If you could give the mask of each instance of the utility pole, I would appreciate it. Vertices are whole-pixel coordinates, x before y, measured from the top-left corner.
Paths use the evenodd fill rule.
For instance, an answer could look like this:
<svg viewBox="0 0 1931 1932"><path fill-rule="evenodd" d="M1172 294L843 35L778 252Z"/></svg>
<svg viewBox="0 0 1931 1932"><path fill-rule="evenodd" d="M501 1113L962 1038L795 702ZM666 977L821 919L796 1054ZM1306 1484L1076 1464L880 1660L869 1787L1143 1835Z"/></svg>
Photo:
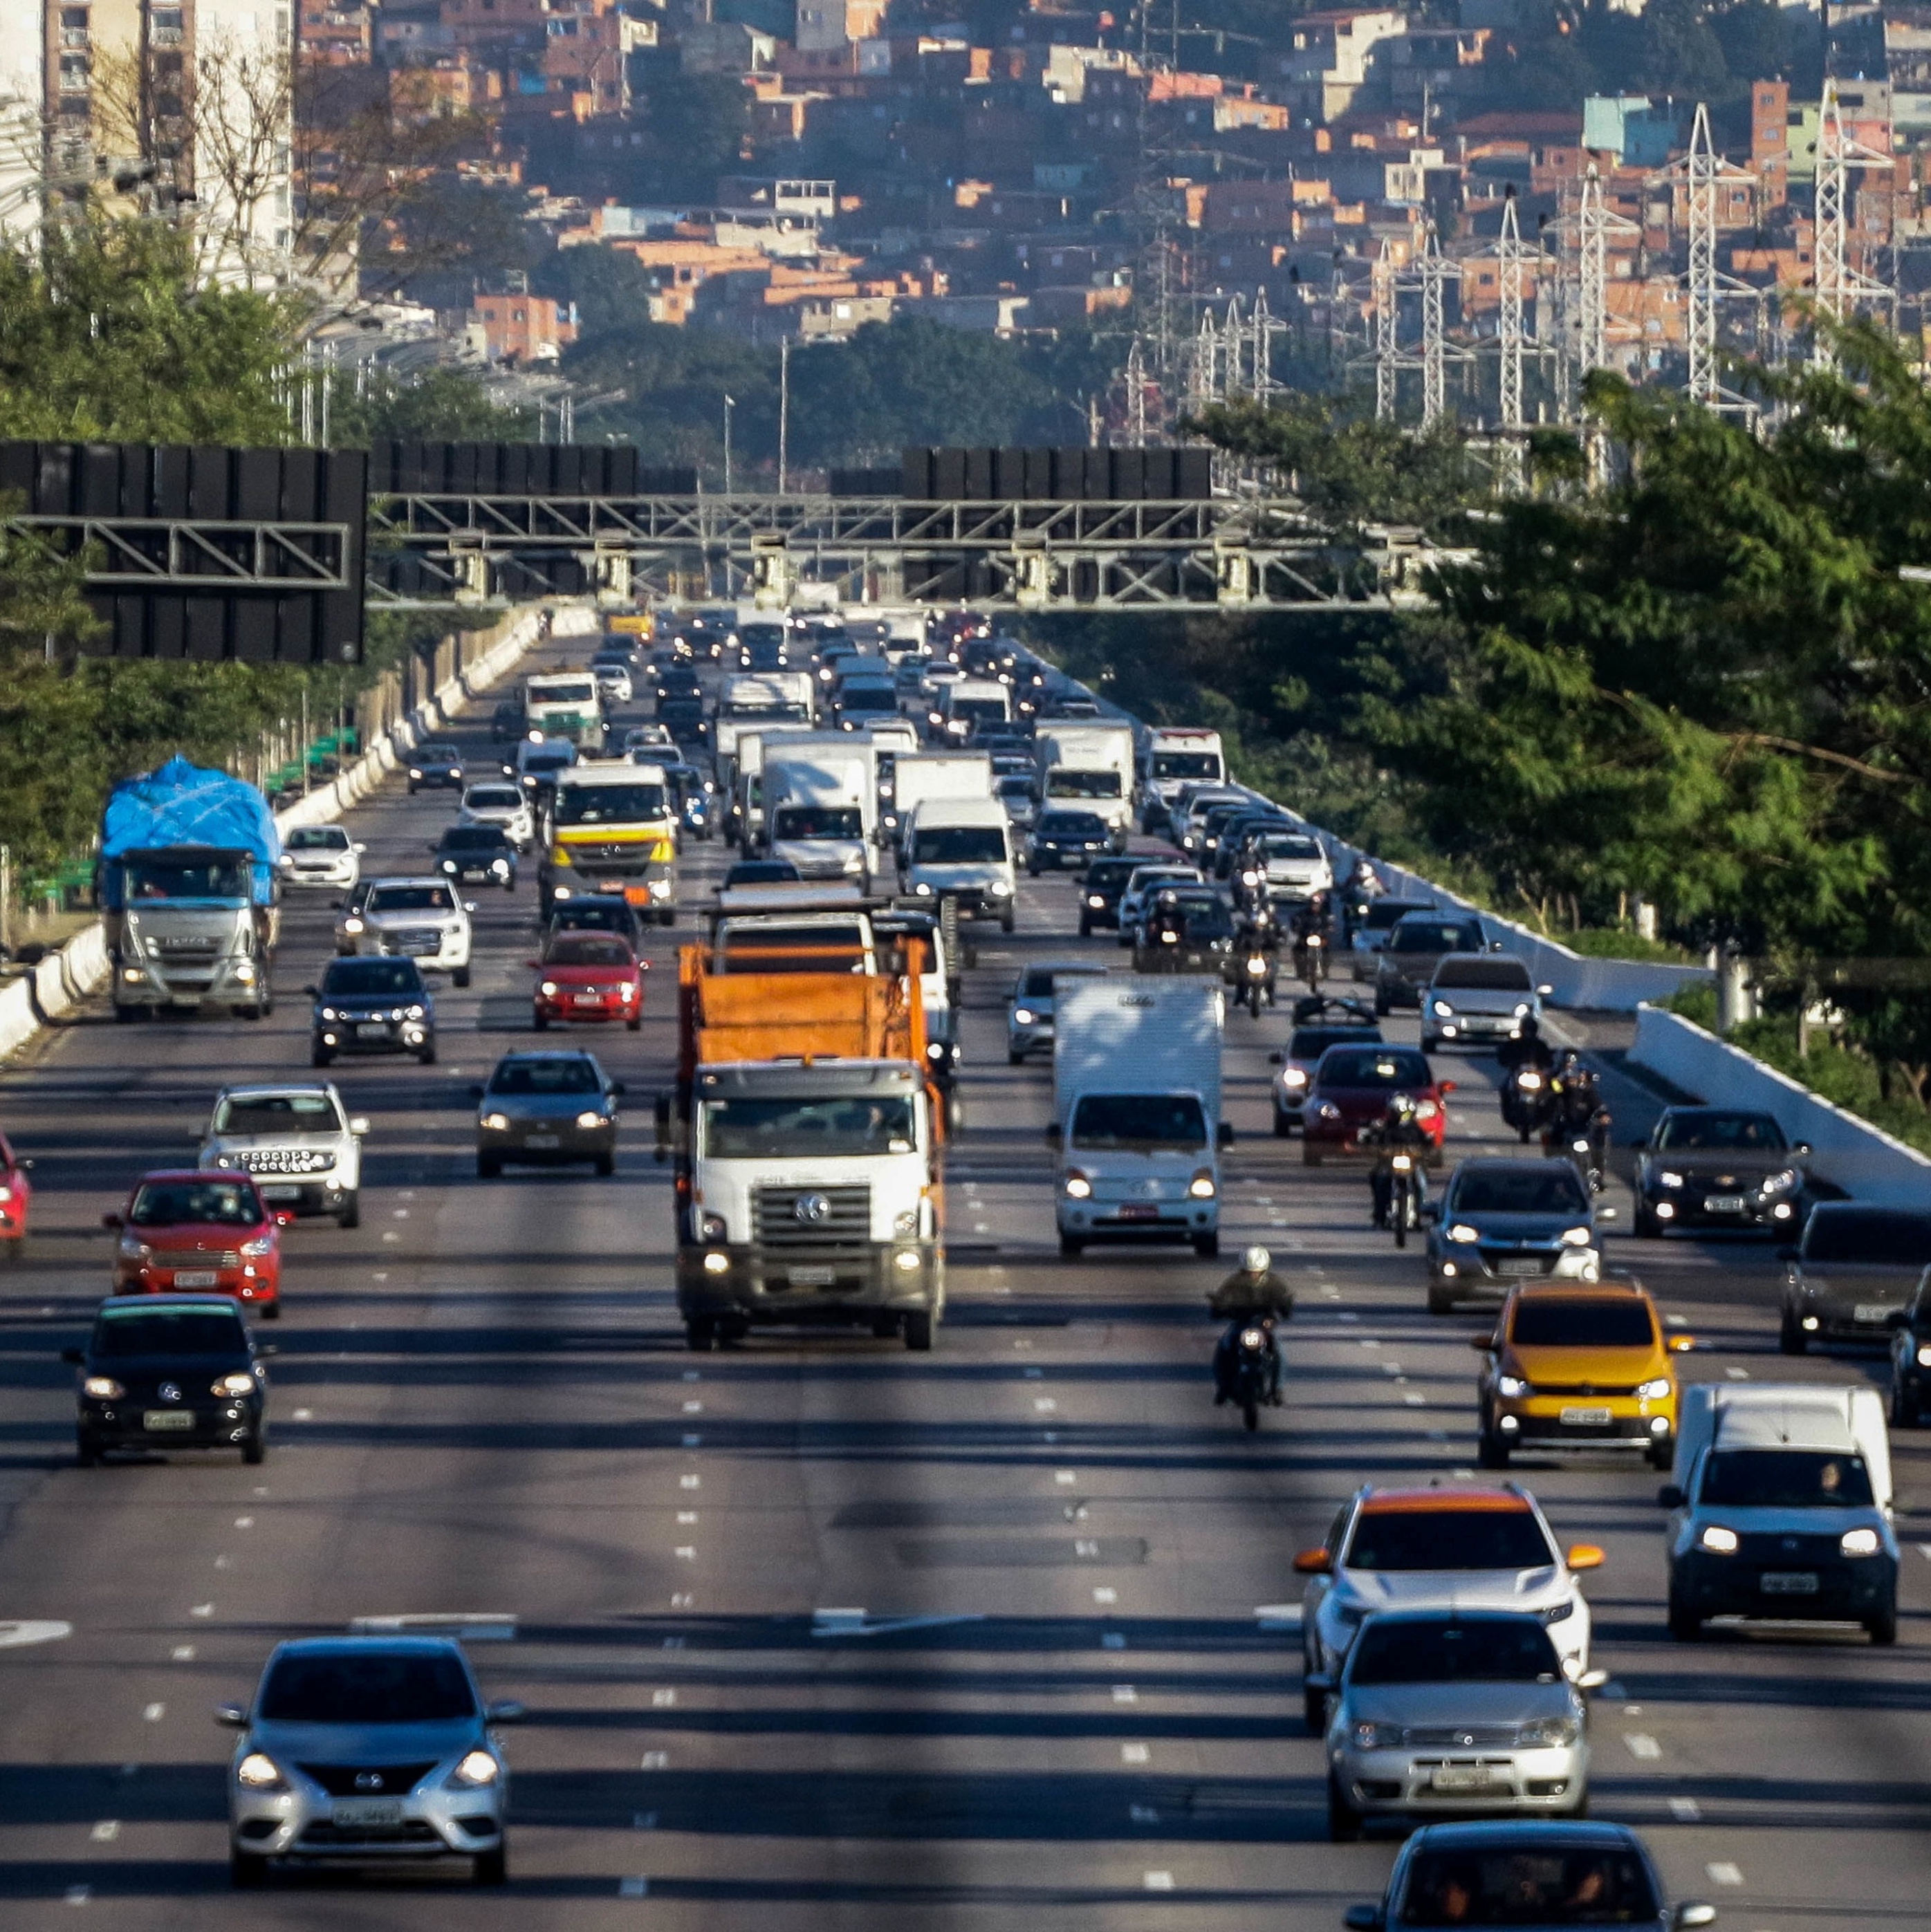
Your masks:
<svg viewBox="0 0 1931 1932"><path fill-rule="evenodd" d="M1530 249L1521 242L1516 200L1512 190L1506 195L1497 245L1499 305L1497 335L1499 356L1498 380L1502 478L1511 493L1519 492L1524 482L1523 380L1525 344L1524 303L1526 263L1540 250Z"/></svg>
<svg viewBox="0 0 1931 1932"><path fill-rule="evenodd" d="M1894 290L1851 264L1849 251L1850 171L1854 169L1891 170L1893 159L1848 135L1844 130L1834 77L1826 76L1823 86L1816 160L1814 269L1818 316L1842 322L1863 305L1883 306L1894 300ZM1833 359L1820 332L1813 344L1812 366L1827 367Z"/></svg>
<svg viewBox="0 0 1931 1932"><path fill-rule="evenodd" d="M1577 225L1578 254L1578 300L1577 357L1579 375L1583 376L1607 364L1606 256L1608 213L1602 200L1602 183L1593 164L1584 178Z"/></svg>
<svg viewBox="0 0 1931 1932"><path fill-rule="evenodd" d="M728 392L723 395L723 463L725 494L731 494L732 489L731 433L731 413L735 400Z"/></svg>
<svg viewBox="0 0 1931 1932"><path fill-rule="evenodd" d="M1720 399L1716 359L1717 340L1716 242L1718 160L1714 152L1706 104L1697 104L1687 161L1688 290L1688 394L1691 401L1713 407Z"/></svg>
<svg viewBox="0 0 1931 1932"><path fill-rule="evenodd" d="M780 374L780 404L779 434L777 488L779 495L787 493L788 406L788 364L789 338L788 335L781 338Z"/></svg>

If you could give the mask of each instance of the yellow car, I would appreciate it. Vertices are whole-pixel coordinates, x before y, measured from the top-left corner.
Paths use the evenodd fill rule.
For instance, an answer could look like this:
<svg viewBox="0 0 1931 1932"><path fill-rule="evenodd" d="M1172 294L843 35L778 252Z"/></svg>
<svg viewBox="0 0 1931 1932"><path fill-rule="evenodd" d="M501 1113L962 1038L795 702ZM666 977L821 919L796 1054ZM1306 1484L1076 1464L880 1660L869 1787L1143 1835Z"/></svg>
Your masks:
<svg viewBox="0 0 1931 1932"><path fill-rule="evenodd" d="M1624 1449L1643 1451L1658 1469L1670 1466L1677 1424L1678 1382L1671 1357L1695 1347L1692 1336L1666 1334L1650 1295L1638 1286L1563 1282L1519 1286L1508 1296L1494 1334L1470 1343L1487 1357L1479 1382L1479 1460L1485 1468L1506 1467L1512 1453Z"/></svg>

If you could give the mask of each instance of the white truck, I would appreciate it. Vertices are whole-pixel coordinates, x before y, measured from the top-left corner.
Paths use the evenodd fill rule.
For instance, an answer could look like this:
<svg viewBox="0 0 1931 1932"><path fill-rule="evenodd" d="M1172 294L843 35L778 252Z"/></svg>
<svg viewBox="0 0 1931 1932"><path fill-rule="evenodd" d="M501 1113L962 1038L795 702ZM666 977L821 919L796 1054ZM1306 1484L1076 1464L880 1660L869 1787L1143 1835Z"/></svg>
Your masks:
<svg viewBox="0 0 1931 1932"><path fill-rule="evenodd" d="M1004 932L1014 931L1017 885L1009 820L999 800L989 797L926 798L916 806L904 828L902 858L904 884L913 896L940 904L950 901L959 919L997 920Z"/></svg>
<svg viewBox="0 0 1931 1932"><path fill-rule="evenodd" d="M912 814L928 799L991 799L995 795L991 754L983 752L901 752L895 757L892 776L893 791L886 830L897 832L901 844Z"/></svg>
<svg viewBox="0 0 1931 1932"><path fill-rule="evenodd" d="M1155 728L1149 734L1143 763L1145 776L1140 794L1143 828L1155 832L1164 828L1169 811L1182 788L1189 783L1224 784L1227 770L1220 733L1202 728Z"/></svg>
<svg viewBox="0 0 1931 1932"><path fill-rule="evenodd" d="M720 784L730 782L737 739L740 731L768 725L812 723L814 717L815 681L809 670L736 673L723 680L711 733L711 746Z"/></svg>
<svg viewBox="0 0 1931 1932"><path fill-rule="evenodd" d="M1047 1137L1059 1150L1055 1210L1062 1256L1075 1257L1094 1241L1188 1241L1203 1258L1218 1252L1219 1152L1233 1137L1221 1117L1224 990L1196 976L1111 974L1070 979L1059 993L1055 1010L1054 1116Z"/></svg>
<svg viewBox="0 0 1931 1932"><path fill-rule="evenodd" d="M525 734L541 739L563 738L576 745L601 734L603 722L602 705L593 673L587 669L530 676L524 682L524 712Z"/></svg>
<svg viewBox="0 0 1931 1932"><path fill-rule="evenodd" d="M765 845L771 857L791 861L803 879L843 879L863 884L869 878L871 843L877 828L875 760L872 746L848 736L835 739L779 740L770 749L762 776Z"/></svg>
<svg viewBox="0 0 1931 1932"><path fill-rule="evenodd" d="M1058 808L1092 811L1107 823L1116 850L1123 850L1132 829L1134 765L1134 729L1130 723L1083 719L1075 722L1055 721L1040 728L1035 740L1041 809Z"/></svg>
<svg viewBox="0 0 1931 1932"><path fill-rule="evenodd" d="M736 737L728 786L729 800L725 829L726 843L740 846L747 854L758 851L762 844L765 819L762 778L768 750L776 741L815 736L812 725L800 722L740 730Z"/></svg>
<svg viewBox="0 0 1931 1932"><path fill-rule="evenodd" d="M994 680L966 677L940 686L935 709L938 721L937 730L944 742L963 744L978 726L1007 724L1011 718L1011 694L1008 686Z"/></svg>

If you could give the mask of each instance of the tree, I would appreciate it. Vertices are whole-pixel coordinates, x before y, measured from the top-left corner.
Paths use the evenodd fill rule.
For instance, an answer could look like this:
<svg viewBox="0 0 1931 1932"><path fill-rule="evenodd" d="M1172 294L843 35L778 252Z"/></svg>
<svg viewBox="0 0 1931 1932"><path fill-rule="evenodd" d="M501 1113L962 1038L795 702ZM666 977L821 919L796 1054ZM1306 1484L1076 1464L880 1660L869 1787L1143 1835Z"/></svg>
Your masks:
<svg viewBox="0 0 1931 1932"><path fill-rule="evenodd" d="M493 401L483 383L469 371L438 367L423 372L414 381L401 381L386 372L377 376L359 397L349 377L338 376L331 408L331 439L341 447L364 446L382 440L508 442L528 440L535 426L529 411L500 407Z"/></svg>

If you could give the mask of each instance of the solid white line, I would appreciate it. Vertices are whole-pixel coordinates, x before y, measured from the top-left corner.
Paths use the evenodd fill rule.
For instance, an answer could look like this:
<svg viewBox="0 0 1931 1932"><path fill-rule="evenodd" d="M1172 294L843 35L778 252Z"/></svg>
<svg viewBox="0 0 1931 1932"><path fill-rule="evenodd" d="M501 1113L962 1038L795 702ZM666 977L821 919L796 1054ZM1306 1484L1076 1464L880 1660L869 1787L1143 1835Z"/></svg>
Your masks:
<svg viewBox="0 0 1931 1932"><path fill-rule="evenodd" d="M73 1625L53 1619L0 1622L0 1648L20 1647L64 1640L72 1634Z"/></svg>

